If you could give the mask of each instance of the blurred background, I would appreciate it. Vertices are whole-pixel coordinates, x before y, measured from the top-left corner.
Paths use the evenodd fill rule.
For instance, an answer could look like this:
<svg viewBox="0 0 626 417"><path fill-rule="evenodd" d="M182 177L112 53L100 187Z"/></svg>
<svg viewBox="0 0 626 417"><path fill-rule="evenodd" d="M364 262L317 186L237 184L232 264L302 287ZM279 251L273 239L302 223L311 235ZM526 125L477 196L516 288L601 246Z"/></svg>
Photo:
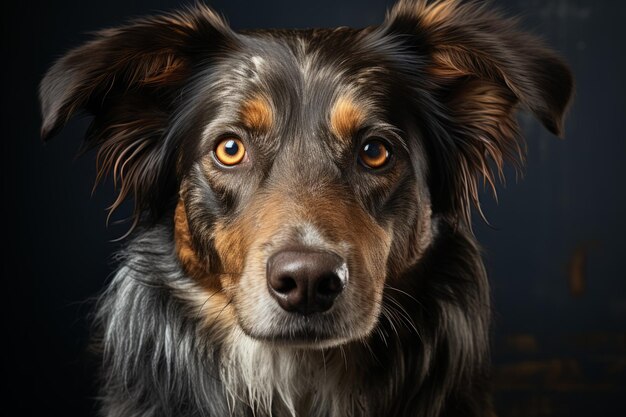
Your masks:
<svg viewBox="0 0 626 417"><path fill-rule="evenodd" d="M491 228L476 218L475 226L493 286L494 312L493 356L496 380L495 399L499 416L624 416L626 388L626 180L626 87L626 3L606 0L494 0L492 5L521 18L522 27L539 35L566 57L577 79L576 99L567 120L565 140L552 137L527 115L521 115L529 150L523 179L509 173L507 186L499 189L499 204L486 192L482 200ZM53 60L88 38L87 32L120 24L129 18L176 8L184 2L173 0L113 0L102 2L36 0L27 2L5 2L2 6L2 135L3 257L3 360L6 403L18 406L15 415L84 416L95 415L95 362L88 350L89 318L94 298L101 292L115 266L112 257L119 244L111 241L125 232L127 225L105 225L105 209L114 199L111 184L104 183L92 197L95 168L93 152L76 159L78 147L89 120L75 118L57 138L44 146L38 136L40 117L36 95L38 82ZM234 28L363 26L380 23L392 1L359 0L273 1L214 0L209 3L228 18ZM123 218L129 209L125 207L113 217Z"/></svg>

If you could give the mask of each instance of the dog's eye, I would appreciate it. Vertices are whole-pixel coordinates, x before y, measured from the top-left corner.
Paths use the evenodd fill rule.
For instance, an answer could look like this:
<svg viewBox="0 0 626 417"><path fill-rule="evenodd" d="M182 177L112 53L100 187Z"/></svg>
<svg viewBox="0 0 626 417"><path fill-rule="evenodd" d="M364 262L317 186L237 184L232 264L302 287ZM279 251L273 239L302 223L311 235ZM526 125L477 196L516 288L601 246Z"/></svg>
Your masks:
<svg viewBox="0 0 626 417"><path fill-rule="evenodd" d="M233 137L229 137L220 141L217 145L214 152L218 161L224 165L229 166L233 166L242 162L246 154L245 147L240 139Z"/></svg>
<svg viewBox="0 0 626 417"><path fill-rule="evenodd" d="M371 140L363 144L359 153L359 160L367 168L375 169L382 168L389 161L391 153L389 147L379 140Z"/></svg>

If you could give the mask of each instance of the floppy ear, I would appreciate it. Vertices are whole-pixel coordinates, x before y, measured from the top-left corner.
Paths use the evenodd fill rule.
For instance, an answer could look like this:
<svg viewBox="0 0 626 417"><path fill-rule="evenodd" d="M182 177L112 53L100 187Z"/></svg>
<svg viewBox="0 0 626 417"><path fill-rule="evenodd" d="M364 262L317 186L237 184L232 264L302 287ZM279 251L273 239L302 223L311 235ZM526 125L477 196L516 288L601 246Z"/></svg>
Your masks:
<svg viewBox="0 0 626 417"><path fill-rule="evenodd" d="M232 33L225 24L213 11L199 4L182 12L135 21L125 26L96 33L93 40L69 52L57 61L46 74L40 85L40 97L43 119L41 134L44 140L50 139L78 110L85 110L95 116L85 138L86 148L98 147L98 168L97 181L111 171L119 194L110 209L115 210L127 196L132 195L135 201L135 224L146 208L154 213L164 194L172 188L173 152L174 144L167 144L165 138L174 101L179 95L194 65L205 60L232 38Z"/></svg>
<svg viewBox="0 0 626 417"><path fill-rule="evenodd" d="M572 96L573 78L564 61L533 37L517 30L515 21L502 18L499 14L486 10L484 4L451 0L428 1L416 0L401 0L390 12L380 30L387 36L392 35L407 48L413 62L412 77L418 77L421 91L428 91L434 107L432 113L439 123L432 127L434 137L428 137L435 154L436 172L430 175L441 179L435 187L441 195L437 197L440 209L460 214L468 220L472 200L480 211L477 183L480 177L490 184L495 194L495 175L491 166L495 165L496 171L501 178L504 160L511 160L516 166L522 163L524 146L520 137L515 112L520 105L533 113L550 132L561 136L563 129L563 118Z"/></svg>

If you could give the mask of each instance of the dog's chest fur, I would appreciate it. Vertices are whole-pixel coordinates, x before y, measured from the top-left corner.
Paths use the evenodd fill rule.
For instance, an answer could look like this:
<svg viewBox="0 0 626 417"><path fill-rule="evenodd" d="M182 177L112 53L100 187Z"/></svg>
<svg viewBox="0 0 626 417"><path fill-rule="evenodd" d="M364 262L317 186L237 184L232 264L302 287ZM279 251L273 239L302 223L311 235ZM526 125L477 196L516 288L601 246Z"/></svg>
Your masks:
<svg viewBox="0 0 626 417"><path fill-rule="evenodd" d="M221 376L231 405L240 401L249 404L257 415L329 417L337 417L349 415L368 415L366 408L366 400L354 374L359 372L355 369L354 357L346 357L351 354L350 347L342 350L302 350L291 348L273 348L269 349L267 345L252 339L240 332L234 332L228 349L223 352Z"/></svg>

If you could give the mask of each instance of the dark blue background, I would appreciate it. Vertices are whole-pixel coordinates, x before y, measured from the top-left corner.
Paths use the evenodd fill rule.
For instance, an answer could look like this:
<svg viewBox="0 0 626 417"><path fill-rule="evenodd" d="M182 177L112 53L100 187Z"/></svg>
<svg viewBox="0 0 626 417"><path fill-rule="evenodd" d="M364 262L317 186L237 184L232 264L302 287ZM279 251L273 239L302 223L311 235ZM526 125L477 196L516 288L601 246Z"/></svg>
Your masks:
<svg viewBox="0 0 626 417"><path fill-rule="evenodd" d="M595 416L626 415L622 397L626 394L626 274L624 270L626 222L626 140L623 127L626 116L626 31L626 3L615 1L569 0L497 0L492 3L510 14L522 15L522 25L542 37L569 60L577 81L577 95L566 124L566 140L555 139L528 116L521 116L530 149L523 179L509 172L507 188L500 187L498 205L486 192L482 200L493 229L476 220L476 231L483 244L495 302L494 350L497 406L501 416ZM95 175L93 154L75 158L87 120L75 119L55 140L44 146L38 138L39 114L36 91L41 76L56 57L87 39L86 32L123 23L127 18L175 8L179 1L149 0L94 2L77 1L49 2L40 0L2 5L2 119L3 253L3 346L3 383L8 403L17 404L18 415L83 416L94 413L94 365L87 351L88 319L93 299L101 290L114 267L111 255L119 245L109 241L123 234L126 226L105 225L105 207L113 201L112 184L105 184L91 197ZM267 27L362 26L379 23L391 1L324 0L247 2L222 0L210 2L237 28ZM571 291L573 281L584 284L583 291ZM124 217L124 209L114 217Z"/></svg>

